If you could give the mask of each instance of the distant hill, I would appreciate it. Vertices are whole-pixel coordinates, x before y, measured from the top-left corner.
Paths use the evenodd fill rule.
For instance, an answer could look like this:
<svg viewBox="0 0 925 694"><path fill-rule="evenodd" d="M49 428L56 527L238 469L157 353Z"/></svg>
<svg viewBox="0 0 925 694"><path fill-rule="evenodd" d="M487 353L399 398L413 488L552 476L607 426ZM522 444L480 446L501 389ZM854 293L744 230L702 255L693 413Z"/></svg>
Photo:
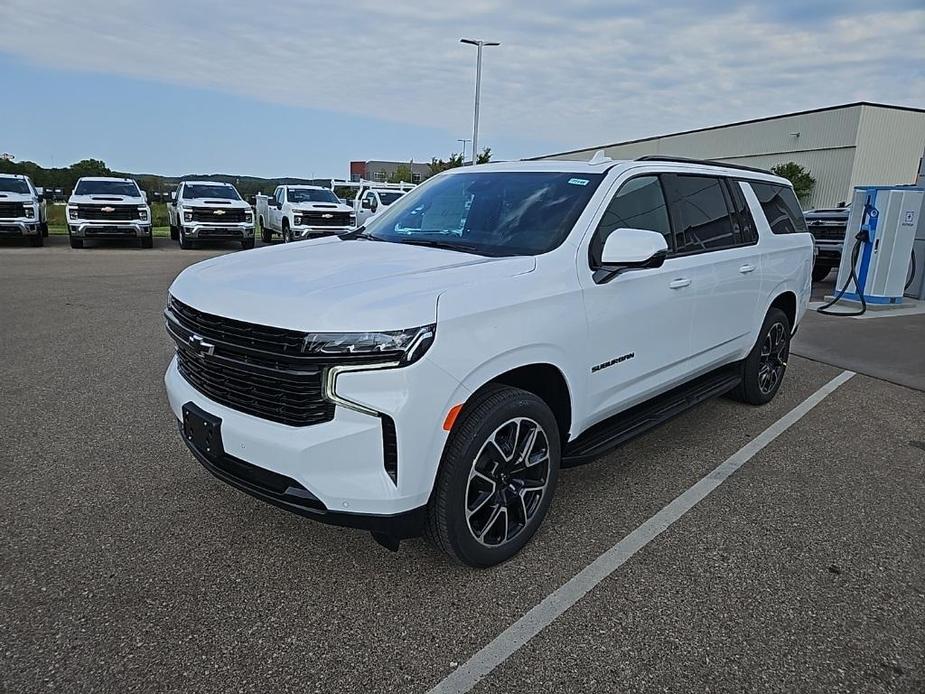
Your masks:
<svg viewBox="0 0 925 694"><path fill-rule="evenodd" d="M271 193L279 185L311 184L313 180L296 178L265 178L228 174L192 174L176 177L112 171L101 160L87 159L63 168L47 168L30 161L17 162L0 160L0 173L27 174L36 186L52 189L62 188L65 195L69 194L78 179L84 176L115 176L131 178L137 181L143 190L153 197L173 190L182 179L202 179L226 182L234 185L245 199L257 193Z"/></svg>

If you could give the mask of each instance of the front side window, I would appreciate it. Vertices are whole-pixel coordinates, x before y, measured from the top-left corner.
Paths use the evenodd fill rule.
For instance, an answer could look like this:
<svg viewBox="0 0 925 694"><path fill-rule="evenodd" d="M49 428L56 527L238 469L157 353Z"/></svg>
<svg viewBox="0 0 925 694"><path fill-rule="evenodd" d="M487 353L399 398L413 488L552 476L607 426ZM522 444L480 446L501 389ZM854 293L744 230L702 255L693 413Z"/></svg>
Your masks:
<svg viewBox="0 0 925 694"><path fill-rule="evenodd" d="M192 184L185 184L183 194L183 199L200 199L207 198L227 200L240 200L240 197L232 186L228 185Z"/></svg>
<svg viewBox="0 0 925 694"><path fill-rule="evenodd" d="M489 256L535 255L547 252L559 246L569 234L603 178L602 174L555 172L472 172L445 174L434 177L400 198L369 224L366 235L379 240L447 248Z"/></svg>
<svg viewBox="0 0 925 694"><path fill-rule="evenodd" d="M0 192L5 192L21 194L31 194L31 191L27 183L24 179L0 177Z"/></svg>
<svg viewBox="0 0 925 694"><path fill-rule="evenodd" d="M803 214L796 196L790 187L773 184L750 181L749 183L758 200L773 233L777 234L798 233L803 233L808 231Z"/></svg>
<svg viewBox="0 0 925 694"><path fill-rule="evenodd" d="M728 248L737 245L722 180L716 177L688 175L672 175L668 177L673 183L672 205L675 218L675 253L683 254Z"/></svg>
<svg viewBox="0 0 925 694"><path fill-rule="evenodd" d="M392 204L401 197L402 197L403 193L401 192L378 192L381 204L388 206Z"/></svg>
<svg viewBox="0 0 925 694"><path fill-rule="evenodd" d="M610 234L619 228L632 228L656 231L664 235L670 249L671 246L671 230L666 202L658 176L639 176L624 183L611 200L592 238L590 249L591 265L599 266L604 244Z"/></svg>
<svg viewBox="0 0 925 694"><path fill-rule="evenodd" d="M141 197L140 192L135 182L131 181L80 180L75 188L74 195L110 195L132 197Z"/></svg>
<svg viewBox="0 0 925 694"><path fill-rule="evenodd" d="M339 204L339 200L336 196L333 191L326 189L303 189L293 188L288 190L288 200L292 203L298 203L319 202Z"/></svg>

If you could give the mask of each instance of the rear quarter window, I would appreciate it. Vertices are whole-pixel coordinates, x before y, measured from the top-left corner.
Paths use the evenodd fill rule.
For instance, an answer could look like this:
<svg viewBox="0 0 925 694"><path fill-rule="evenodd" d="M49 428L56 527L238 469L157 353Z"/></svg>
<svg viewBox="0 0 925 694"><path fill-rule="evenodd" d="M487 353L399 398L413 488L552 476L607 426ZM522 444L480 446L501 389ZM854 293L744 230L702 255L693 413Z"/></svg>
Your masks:
<svg viewBox="0 0 925 694"><path fill-rule="evenodd" d="M790 187L768 183L749 181L749 184L757 197L772 232L776 234L803 233L808 231L800 205L793 191Z"/></svg>

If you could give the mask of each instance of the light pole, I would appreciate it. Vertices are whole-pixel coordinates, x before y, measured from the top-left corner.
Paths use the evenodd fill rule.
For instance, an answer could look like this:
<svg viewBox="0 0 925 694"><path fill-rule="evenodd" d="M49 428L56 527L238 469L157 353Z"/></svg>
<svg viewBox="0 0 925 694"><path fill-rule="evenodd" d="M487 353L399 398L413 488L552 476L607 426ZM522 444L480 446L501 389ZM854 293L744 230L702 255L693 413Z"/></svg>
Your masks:
<svg viewBox="0 0 925 694"><path fill-rule="evenodd" d="M462 143L462 160L465 161L466 145L466 143L470 142L472 140L469 138L459 138L456 140Z"/></svg>
<svg viewBox="0 0 925 694"><path fill-rule="evenodd" d="M477 159L480 91L481 68L482 62L482 49L486 46L499 46L500 42L486 42L488 41L461 38L459 42L477 46L477 64L475 94L474 117L472 144L472 165L476 164Z"/></svg>

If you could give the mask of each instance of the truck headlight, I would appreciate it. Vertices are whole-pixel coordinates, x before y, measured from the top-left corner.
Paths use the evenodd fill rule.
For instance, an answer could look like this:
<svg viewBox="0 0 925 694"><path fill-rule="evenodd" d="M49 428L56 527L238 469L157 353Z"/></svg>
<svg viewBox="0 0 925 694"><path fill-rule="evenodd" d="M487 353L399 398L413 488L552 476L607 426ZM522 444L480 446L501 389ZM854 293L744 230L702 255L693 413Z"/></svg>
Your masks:
<svg viewBox="0 0 925 694"><path fill-rule="evenodd" d="M188 211L184 210L183 213L183 220L186 222L191 222L193 217L192 211Z"/></svg>
<svg viewBox="0 0 925 694"><path fill-rule="evenodd" d="M68 208L68 216L70 220L77 220L78 216L78 212L76 208Z"/></svg>
<svg viewBox="0 0 925 694"><path fill-rule="evenodd" d="M138 208L139 218L140 220L145 221L148 219L148 212L147 208L141 207Z"/></svg>
<svg viewBox="0 0 925 694"><path fill-rule="evenodd" d="M36 210L34 206L30 205L24 205L24 213L25 217L30 218L34 218L36 214Z"/></svg>
<svg viewBox="0 0 925 694"><path fill-rule="evenodd" d="M434 341L436 329L435 323L423 326L403 330L391 331L344 333L310 333L303 339L302 352L307 355L322 356L366 357L379 356L375 361L394 361L403 365L412 363L424 355Z"/></svg>
<svg viewBox="0 0 925 694"><path fill-rule="evenodd" d="M302 225L302 217L298 215L294 215L293 220L293 224L294 226L298 226Z"/></svg>
<svg viewBox="0 0 925 694"><path fill-rule="evenodd" d="M245 223L249 224L253 224L253 212L249 210L245 212Z"/></svg>

